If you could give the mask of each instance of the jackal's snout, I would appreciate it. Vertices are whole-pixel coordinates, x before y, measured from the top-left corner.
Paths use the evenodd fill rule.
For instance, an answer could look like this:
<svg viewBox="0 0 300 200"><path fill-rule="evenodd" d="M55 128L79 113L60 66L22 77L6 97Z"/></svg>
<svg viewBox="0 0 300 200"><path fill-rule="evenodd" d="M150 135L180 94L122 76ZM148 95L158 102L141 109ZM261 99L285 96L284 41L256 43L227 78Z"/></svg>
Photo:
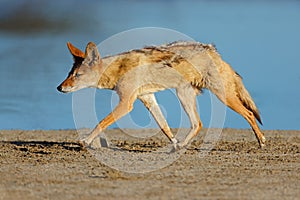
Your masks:
<svg viewBox="0 0 300 200"><path fill-rule="evenodd" d="M57 88L58 91L63 93L67 93L69 91L64 90L64 88L61 83Z"/></svg>
<svg viewBox="0 0 300 200"><path fill-rule="evenodd" d="M69 80L68 78L62 82L57 88L58 91L63 93L67 93L71 91L69 91L70 89L70 84L67 83L69 83L68 79Z"/></svg>
<svg viewBox="0 0 300 200"><path fill-rule="evenodd" d="M62 82L57 88L58 91L64 93L72 92L74 88L72 83L74 83L68 78Z"/></svg>
<svg viewBox="0 0 300 200"><path fill-rule="evenodd" d="M57 88L57 89L59 92L63 92L62 87L60 84Z"/></svg>

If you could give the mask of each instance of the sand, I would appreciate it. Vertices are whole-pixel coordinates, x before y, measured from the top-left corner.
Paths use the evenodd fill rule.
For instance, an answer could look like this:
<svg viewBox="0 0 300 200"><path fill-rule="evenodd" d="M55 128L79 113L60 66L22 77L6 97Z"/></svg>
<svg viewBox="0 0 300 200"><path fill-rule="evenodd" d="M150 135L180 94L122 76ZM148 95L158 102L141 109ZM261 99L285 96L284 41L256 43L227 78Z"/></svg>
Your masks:
<svg viewBox="0 0 300 200"><path fill-rule="evenodd" d="M116 129L106 131L105 135L110 144L110 148L94 149L88 149L79 147L77 130L28 131L18 130L0 130L0 199L300 199L300 131L264 131L267 139L267 146L260 150L253 134L250 130L224 129L219 139L211 141L207 140L205 128L187 149L170 154L171 145L161 133L154 134L149 130L122 130Z"/></svg>

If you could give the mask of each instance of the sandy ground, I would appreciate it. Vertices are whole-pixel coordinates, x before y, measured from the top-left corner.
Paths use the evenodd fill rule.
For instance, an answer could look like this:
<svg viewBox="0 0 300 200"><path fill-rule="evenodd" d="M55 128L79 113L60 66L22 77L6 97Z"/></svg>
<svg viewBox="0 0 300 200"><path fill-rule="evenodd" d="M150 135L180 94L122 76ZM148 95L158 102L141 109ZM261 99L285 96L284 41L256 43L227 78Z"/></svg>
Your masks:
<svg viewBox="0 0 300 200"><path fill-rule="evenodd" d="M203 130L198 138L185 150L173 153L168 152L171 148L165 137L160 133L150 137L147 133L151 130L115 130L105 131L106 137L110 144L110 148L94 149L82 149L77 142L78 135L75 130L49 131L24 131L20 130L0 131L0 199L300 199L300 131L265 131L267 146L263 149L259 149L253 133L249 130L224 129L221 136L216 142L206 140L208 134ZM135 135L140 137L131 137Z"/></svg>

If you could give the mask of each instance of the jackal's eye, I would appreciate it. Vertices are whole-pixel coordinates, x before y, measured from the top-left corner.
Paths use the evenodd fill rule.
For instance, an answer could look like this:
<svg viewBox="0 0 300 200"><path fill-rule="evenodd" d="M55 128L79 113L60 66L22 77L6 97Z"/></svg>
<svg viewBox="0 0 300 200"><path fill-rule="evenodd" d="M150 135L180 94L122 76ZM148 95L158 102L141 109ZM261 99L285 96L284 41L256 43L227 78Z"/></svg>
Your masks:
<svg viewBox="0 0 300 200"><path fill-rule="evenodd" d="M83 74L76 73L74 76L77 78L81 76Z"/></svg>

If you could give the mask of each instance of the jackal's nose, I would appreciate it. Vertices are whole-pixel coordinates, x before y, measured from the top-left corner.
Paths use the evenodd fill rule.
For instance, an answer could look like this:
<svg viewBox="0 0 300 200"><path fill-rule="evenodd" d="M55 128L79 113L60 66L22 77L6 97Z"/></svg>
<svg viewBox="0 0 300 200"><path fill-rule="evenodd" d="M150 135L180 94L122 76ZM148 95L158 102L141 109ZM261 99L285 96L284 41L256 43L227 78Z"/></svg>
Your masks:
<svg viewBox="0 0 300 200"><path fill-rule="evenodd" d="M57 88L58 91L62 92L62 86L60 84Z"/></svg>

